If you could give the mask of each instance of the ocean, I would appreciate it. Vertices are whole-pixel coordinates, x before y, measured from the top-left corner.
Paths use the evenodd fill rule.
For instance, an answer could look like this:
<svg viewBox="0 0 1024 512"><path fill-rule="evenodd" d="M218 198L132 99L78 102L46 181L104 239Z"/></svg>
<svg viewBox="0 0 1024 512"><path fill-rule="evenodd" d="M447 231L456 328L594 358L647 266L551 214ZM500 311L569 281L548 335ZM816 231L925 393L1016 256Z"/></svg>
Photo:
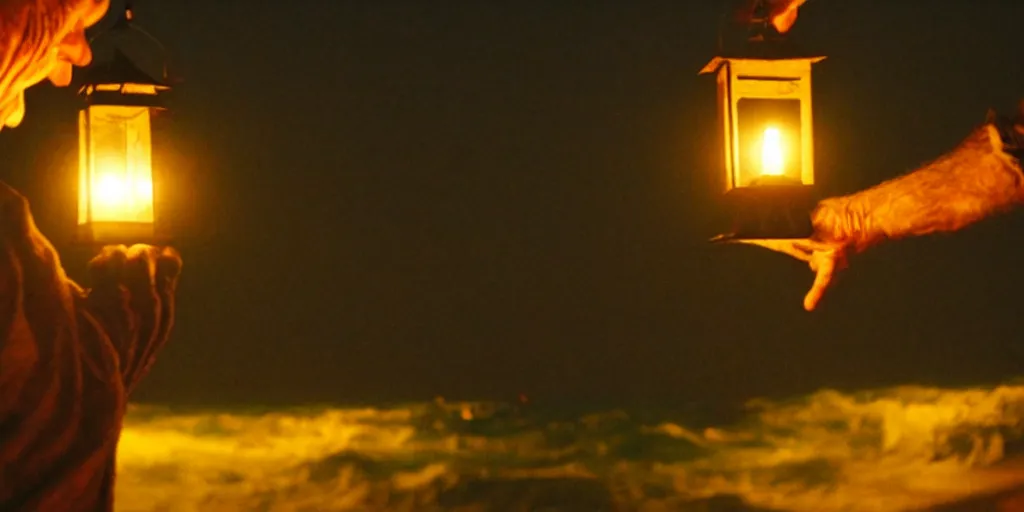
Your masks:
<svg viewBox="0 0 1024 512"><path fill-rule="evenodd" d="M785 401L752 400L737 421L715 424L667 411L618 409L566 411L523 402L509 403L436 401L371 407L332 406L253 410L187 410L136 404L130 410L118 455L117 511L647 511L776 510L795 511L1024 510L1013 492L979 506L965 499L1024 486L1024 466L1016 459L1024 453L1024 385L1011 384L957 389L908 386L848 393L826 390Z"/></svg>

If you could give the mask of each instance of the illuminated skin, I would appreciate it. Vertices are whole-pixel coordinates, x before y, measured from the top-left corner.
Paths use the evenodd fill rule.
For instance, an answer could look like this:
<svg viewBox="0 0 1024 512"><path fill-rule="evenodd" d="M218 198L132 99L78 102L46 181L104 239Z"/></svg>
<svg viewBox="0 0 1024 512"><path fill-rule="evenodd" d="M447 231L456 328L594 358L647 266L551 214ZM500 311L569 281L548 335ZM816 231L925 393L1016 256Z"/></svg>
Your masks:
<svg viewBox="0 0 1024 512"><path fill-rule="evenodd" d="M36 228L26 199L0 182L0 348L0 511L113 511L116 448L129 395L151 366L156 353L168 339L174 317L174 296L182 261L174 250L147 246L107 247L88 264L93 287L86 291L68 279L51 244ZM18 126L24 115L24 89L46 79L61 87L70 84L72 67L89 64L92 55L83 31L104 16L109 0L0 0L0 126Z"/></svg>
<svg viewBox="0 0 1024 512"><path fill-rule="evenodd" d="M795 23L797 18L798 8L807 2L807 0L767 0L768 6L769 16L774 27L781 33L786 33ZM736 21L743 24L751 19L754 10L758 3L757 0L753 0L744 3L736 12Z"/></svg>
<svg viewBox="0 0 1024 512"><path fill-rule="evenodd" d="M5 41L0 42L0 119L0 130L3 126L16 127L24 117L24 90L48 78L55 86L62 87L70 85L73 66L85 66L91 62L92 55L84 30L100 20L109 7L109 0L49 0L41 2L30 2L23 0L0 0L0 34L10 34Z"/></svg>
<svg viewBox="0 0 1024 512"><path fill-rule="evenodd" d="M1015 207L1024 200L1024 176L1020 161L1005 152L999 132L991 122L975 128L960 145L941 157L903 176L851 195L826 199L820 202L811 215L815 233L812 239L792 240L756 240L746 242L788 254L808 263L817 276L804 301L805 310L815 310L837 271L845 268L848 253L862 251L885 240L956 231L983 219ZM796 21L797 9L807 0L779 0L771 2L772 22L781 33L788 31ZM1024 103L1013 128L1024 135Z"/></svg>

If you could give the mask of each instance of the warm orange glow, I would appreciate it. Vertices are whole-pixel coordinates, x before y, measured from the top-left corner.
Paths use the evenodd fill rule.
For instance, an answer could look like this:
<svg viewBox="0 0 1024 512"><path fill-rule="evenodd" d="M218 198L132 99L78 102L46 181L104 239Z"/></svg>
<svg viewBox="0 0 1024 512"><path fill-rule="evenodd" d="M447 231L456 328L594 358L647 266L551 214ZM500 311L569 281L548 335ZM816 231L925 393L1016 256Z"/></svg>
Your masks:
<svg viewBox="0 0 1024 512"><path fill-rule="evenodd" d="M122 92L127 94L150 95L156 95L158 92L158 88L156 85L148 84L124 83L118 84L100 84L88 86L88 92L91 93L94 91L111 92Z"/></svg>
<svg viewBox="0 0 1024 512"><path fill-rule="evenodd" d="M716 183L724 194L733 190L767 183L813 185L815 181L811 75L812 65L822 61L824 57L814 56L779 59L764 59L715 56L701 69L700 74L715 74L717 85L717 113L722 153L722 173ZM765 128L777 128L778 150L773 149L775 135L769 130L767 149L763 143ZM773 178L765 182L760 178Z"/></svg>
<svg viewBox="0 0 1024 512"><path fill-rule="evenodd" d="M101 165L92 182L92 208L93 218L97 220L105 219L116 221L152 222L152 183L150 178L146 176L136 176L123 172L114 165L108 166Z"/></svg>
<svg viewBox="0 0 1024 512"><path fill-rule="evenodd" d="M761 174L767 176L782 176L784 172L784 147L780 130L774 127L769 127L764 130L761 149Z"/></svg>
<svg viewBox="0 0 1024 512"><path fill-rule="evenodd" d="M149 109L145 107L117 106L92 106L84 112L80 121L82 149L80 164L79 223L154 223L154 218Z"/></svg>

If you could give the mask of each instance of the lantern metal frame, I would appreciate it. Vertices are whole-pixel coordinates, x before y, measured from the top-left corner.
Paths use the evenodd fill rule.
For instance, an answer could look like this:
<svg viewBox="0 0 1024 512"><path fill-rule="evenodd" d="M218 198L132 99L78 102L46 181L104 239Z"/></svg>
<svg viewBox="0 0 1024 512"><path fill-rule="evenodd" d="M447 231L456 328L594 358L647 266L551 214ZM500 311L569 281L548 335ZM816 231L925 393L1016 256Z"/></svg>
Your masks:
<svg viewBox="0 0 1024 512"><path fill-rule="evenodd" d="M170 238L158 232L158 220L155 171L153 163L153 119L167 109L166 96L171 90L165 49L162 43L146 31L135 24L131 2L126 2L122 14L109 29L90 39L90 44L100 37L110 34L122 34L132 31L142 34L159 49L162 63L162 77L158 79L143 71L116 45L109 60L86 67L79 82L78 93L84 101L79 111L79 169L78 214L76 242L89 245L123 244L128 245L139 243L158 244L170 243ZM93 112L104 107L117 107L134 108L146 113L147 154L150 183L149 199L153 220L141 222L96 220L93 214L94 202L92 174L96 172L93 151Z"/></svg>
<svg viewBox="0 0 1024 512"><path fill-rule="evenodd" d="M776 238L807 238L812 232L809 215L815 201L814 185L815 179L811 67L826 57L803 52L775 30L768 17L768 3L762 0L754 5L751 18L742 28L745 32L741 44L725 50L725 41L720 37L718 54L700 70L699 75L715 74L717 83L716 117L718 125L721 161L718 189L724 195L724 203L732 218L731 230L716 237L712 241ZM749 149L749 137L744 136L741 103L745 100L752 100L771 105L796 102L798 110L792 117L796 119L799 142L791 153L799 168L785 176L758 175L746 168L754 164L743 156Z"/></svg>

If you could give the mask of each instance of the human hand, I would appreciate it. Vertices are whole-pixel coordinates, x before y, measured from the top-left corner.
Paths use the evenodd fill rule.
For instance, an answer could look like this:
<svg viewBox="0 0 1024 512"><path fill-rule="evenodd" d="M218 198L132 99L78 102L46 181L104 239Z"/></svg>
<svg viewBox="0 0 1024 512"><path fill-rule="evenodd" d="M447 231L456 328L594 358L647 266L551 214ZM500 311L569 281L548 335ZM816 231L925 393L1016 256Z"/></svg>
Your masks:
<svg viewBox="0 0 1024 512"><path fill-rule="evenodd" d="M811 312L817 307L825 292L833 282L837 273L848 266L847 256L850 248L854 246L855 234L852 230L853 226L849 220L850 216L844 213L847 209L841 197L822 200L811 215L814 232L813 238L793 239L765 239L737 240L737 242L762 247L785 254L807 263L815 276L814 282L804 299L804 309Z"/></svg>
<svg viewBox="0 0 1024 512"><path fill-rule="evenodd" d="M101 253L90 261L89 270L92 286L84 301L85 308L104 329L120 356L120 368L126 392L130 393L132 389L149 370L158 351L168 340L174 321L176 288L182 265L181 258L174 249L139 244L128 247L122 245L104 247Z"/></svg>
<svg viewBox="0 0 1024 512"><path fill-rule="evenodd" d="M175 294L182 263L175 249L140 245L107 247L88 264L93 288L85 291L68 278L53 247L36 227L26 198L0 181L0 295L4 300L0 305L0 324L12 326L0 340L0 350L6 365L0 384L27 377L36 366L35 357L65 343L78 347L92 360L99 372L119 372L126 392L130 392L152 364L155 354L168 339L175 317ZM12 354L24 356L20 359L5 359ZM115 350L118 357L114 358L109 349Z"/></svg>
<svg viewBox="0 0 1024 512"><path fill-rule="evenodd" d="M763 239L739 240L740 243L755 245L786 254L807 263L812 271L816 274L813 284L805 296L803 304L806 311L813 311L817 306L825 292L832 283L837 272L846 268L847 263L845 246L832 242L824 242L808 238L802 239Z"/></svg>

